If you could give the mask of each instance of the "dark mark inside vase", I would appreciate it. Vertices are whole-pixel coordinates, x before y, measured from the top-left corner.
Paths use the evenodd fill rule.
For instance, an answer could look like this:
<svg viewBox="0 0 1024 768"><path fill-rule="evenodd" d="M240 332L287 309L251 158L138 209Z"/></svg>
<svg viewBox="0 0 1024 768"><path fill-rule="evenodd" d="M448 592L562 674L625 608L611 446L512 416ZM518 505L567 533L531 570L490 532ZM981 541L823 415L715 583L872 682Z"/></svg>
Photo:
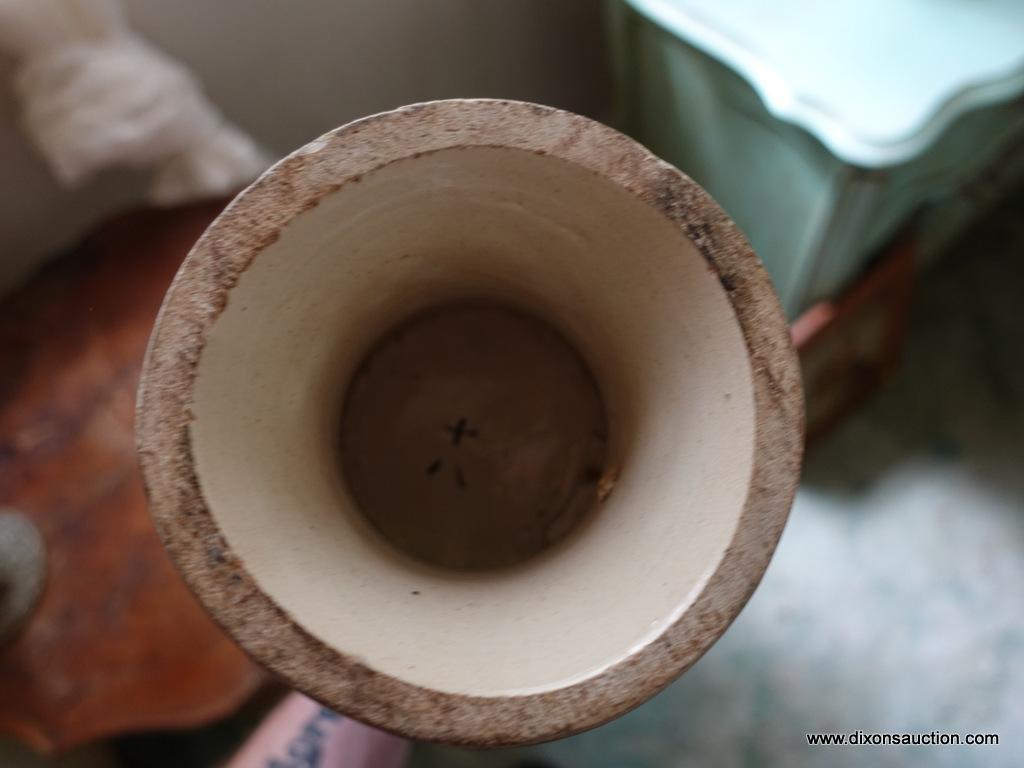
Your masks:
<svg viewBox="0 0 1024 768"><path fill-rule="evenodd" d="M416 314L384 334L361 363L348 388L341 423L341 461L346 483L363 515L386 540L407 555L434 565L461 570L500 568L523 562L567 537L596 506L606 460L608 433L604 404L592 374L576 349L556 330L534 315L499 304L469 302L444 305Z"/></svg>

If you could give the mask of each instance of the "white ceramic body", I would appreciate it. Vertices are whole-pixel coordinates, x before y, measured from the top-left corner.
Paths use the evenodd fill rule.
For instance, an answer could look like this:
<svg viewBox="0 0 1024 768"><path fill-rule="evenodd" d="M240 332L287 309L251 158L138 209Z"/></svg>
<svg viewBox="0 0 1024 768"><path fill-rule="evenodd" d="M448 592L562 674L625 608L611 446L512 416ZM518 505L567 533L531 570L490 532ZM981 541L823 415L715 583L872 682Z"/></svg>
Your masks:
<svg viewBox="0 0 1024 768"><path fill-rule="evenodd" d="M759 580L784 522L798 474L802 419L799 385L786 325L762 268L730 221L690 181L611 129L556 110L508 102L460 101L420 105L351 124L303 148L267 173L214 223L175 279L154 335L140 399L140 452L157 520L169 547L204 602L251 653L311 695L371 723L417 737L483 745L548 739L601 722L644 700L689 665L722 632ZM513 568L470 574L423 565L395 552L360 518L336 458L337 425L348 381L384 330L423 308L466 299L501 302L530 311L556 328L578 349L595 375L608 414L613 490L592 517L555 546Z"/></svg>

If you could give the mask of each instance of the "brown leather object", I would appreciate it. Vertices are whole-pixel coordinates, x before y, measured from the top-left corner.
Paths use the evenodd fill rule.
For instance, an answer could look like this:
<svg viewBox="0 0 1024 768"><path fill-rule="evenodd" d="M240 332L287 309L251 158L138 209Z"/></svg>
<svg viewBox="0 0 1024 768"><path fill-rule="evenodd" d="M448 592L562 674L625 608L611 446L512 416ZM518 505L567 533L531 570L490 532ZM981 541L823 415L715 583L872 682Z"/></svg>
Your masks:
<svg viewBox="0 0 1024 768"><path fill-rule="evenodd" d="M38 607L19 635L0 650L0 729L44 751L63 749L95 738L133 730L200 725L230 713L254 692L262 678L257 668L212 621L185 587L158 539L150 519L135 459L133 425L135 391L147 339L164 292L186 252L223 205L219 203L172 210L135 212L111 222L77 249L45 269L22 290L0 304L0 506L20 510L37 525L45 540L48 560L47 586Z"/></svg>

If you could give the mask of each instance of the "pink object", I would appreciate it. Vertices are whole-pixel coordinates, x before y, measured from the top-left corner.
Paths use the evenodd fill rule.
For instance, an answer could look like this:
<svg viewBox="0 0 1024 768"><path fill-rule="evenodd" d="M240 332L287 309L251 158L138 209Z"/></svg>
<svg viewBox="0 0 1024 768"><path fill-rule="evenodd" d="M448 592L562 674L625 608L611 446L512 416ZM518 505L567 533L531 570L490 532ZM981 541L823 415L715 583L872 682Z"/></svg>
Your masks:
<svg viewBox="0 0 1024 768"><path fill-rule="evenodd" d="M405 764L409 749L408 741L341 716L300 694L291 694L273 711L228 764L227 768L353 768L398 768Z"/></svg>

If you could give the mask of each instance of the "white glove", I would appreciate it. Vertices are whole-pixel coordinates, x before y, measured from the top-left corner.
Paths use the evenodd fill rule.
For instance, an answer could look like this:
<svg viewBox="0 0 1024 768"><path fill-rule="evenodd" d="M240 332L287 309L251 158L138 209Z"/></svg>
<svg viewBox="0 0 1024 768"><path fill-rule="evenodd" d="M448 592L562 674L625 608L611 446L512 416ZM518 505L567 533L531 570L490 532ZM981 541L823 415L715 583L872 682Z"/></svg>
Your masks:
<svg viewBox="0 0 1024 768"><path fill-rule="evenodd" d="M103 168L115 166L150 167L156 171L148 194L155 203L168 204L227 194L249 182L270 164L269 158L247 136L227 122L203 94L198 83L188 70L129 31L117 0L0 0L0 46L16 56L15 90L21 102L23 127L46 159L58 180L69 187L79 184Z"/></svg>

